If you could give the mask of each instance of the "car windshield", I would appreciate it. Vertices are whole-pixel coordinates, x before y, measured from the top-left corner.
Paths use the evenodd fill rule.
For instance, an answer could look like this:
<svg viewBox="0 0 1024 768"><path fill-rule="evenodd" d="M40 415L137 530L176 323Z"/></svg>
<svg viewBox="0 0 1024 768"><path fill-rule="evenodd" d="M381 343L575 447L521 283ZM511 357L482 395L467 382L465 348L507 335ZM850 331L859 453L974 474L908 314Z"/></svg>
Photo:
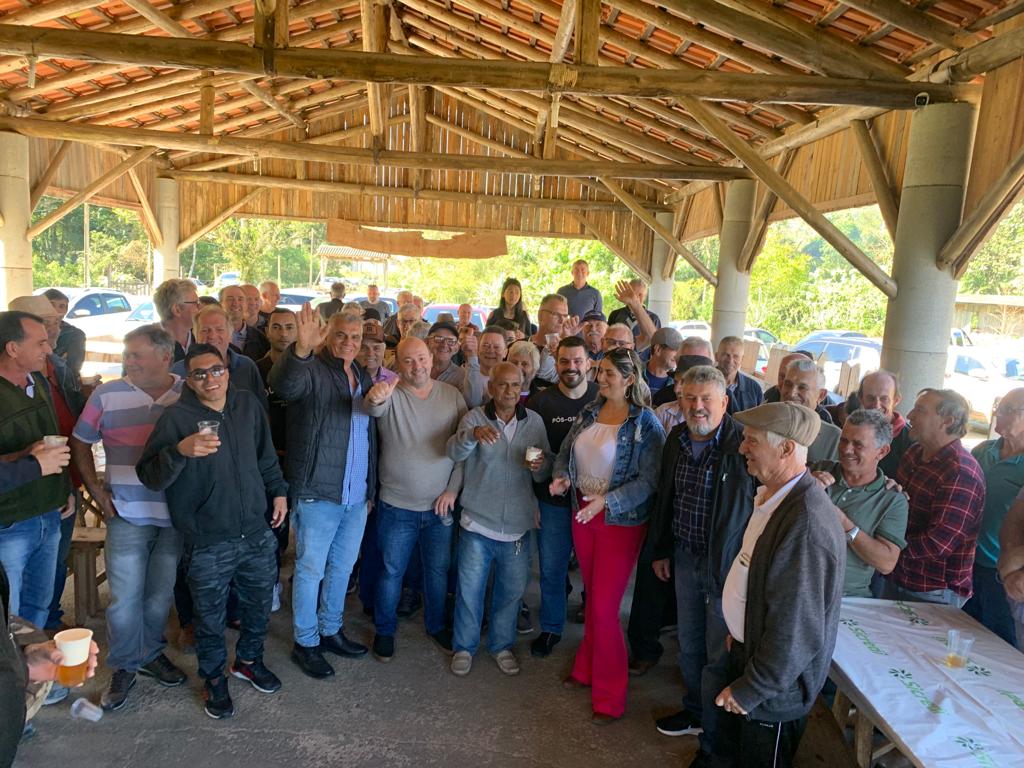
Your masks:
<svg viewBox="0 0 1024 768"><path fill-rule="evenodd" d="M141 304L129 314L127 319L130 321L136 321L144 323L150 323L156 321L153 302L152 301Z"/></svg>

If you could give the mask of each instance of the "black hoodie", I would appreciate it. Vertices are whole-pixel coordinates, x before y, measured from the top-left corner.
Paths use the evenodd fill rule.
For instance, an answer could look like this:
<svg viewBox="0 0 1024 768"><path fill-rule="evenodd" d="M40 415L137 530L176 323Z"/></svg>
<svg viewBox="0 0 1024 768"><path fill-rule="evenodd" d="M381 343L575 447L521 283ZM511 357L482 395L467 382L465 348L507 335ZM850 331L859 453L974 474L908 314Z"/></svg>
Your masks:
<svg viewBox="0 0 1024 768"><path fill-rule="evenodd" d="M160 416L136 466L139 479L148 489L165 491L172 522L190 545L205 546L236 538L243 538L266 530L267 495L284 498L287 490L272 441L268 419L257 398L247 391L229 387L223 412L214 411L201 403L192 390L185 385L180 399ZM219 436L221 443L216 453L201 458L186 458L176 448L182 439L197 432L200 420L221 421Z"/></svg>

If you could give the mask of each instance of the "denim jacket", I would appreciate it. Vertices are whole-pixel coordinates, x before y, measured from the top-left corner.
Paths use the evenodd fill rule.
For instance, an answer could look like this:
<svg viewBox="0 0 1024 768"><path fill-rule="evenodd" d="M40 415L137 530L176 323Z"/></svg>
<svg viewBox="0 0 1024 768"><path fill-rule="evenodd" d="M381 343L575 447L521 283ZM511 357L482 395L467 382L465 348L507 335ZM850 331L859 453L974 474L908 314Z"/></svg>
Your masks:
<svg viewBox="0 0 1024 768"><path fill-rule="evenodd" d="M605 523L609 525L638 526L647 522L656 488L665 436L662 426L651 409L631 404L628 418L618 431L613 473L605 499ZM577 476L573 447L579 434L595 422L605 399L600 397L583 408L562 444L554 465L553 478L568 477L575 488ZM573 512L577 511L576 494L572 494L571 501Z"/></svg>

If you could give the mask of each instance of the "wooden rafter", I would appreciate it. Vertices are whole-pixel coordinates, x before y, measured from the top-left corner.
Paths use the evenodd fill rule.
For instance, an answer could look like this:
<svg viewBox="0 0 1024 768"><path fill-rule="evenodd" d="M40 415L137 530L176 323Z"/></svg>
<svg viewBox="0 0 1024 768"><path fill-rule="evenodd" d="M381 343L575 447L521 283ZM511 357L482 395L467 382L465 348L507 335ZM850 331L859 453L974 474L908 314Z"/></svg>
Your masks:
<svg viewBox="0 0 1024 768"><path fill-rule="evenodd" d="M597 66L601 43L599 37L599 32L601 20L601 0L577 0L574 61L580 65Z"/></svg>
<svg viewBox="0 0 1024 768"><path fill-rule="evenodd" d="M195 231L180 241L178 245L178 252L183 251L212 231L246 205L259 197L266 191L266 187L260 187L244 195L237 201L228 206L202 225Z"/></svg>
<svg viewBox="0 0 1024 768"><path fill-rule="evenodd" d="M576 212L574 215L586 232L600 242L621 260L632 268L638 275L649 283L652 279L651 273L640 265L635 256L624 249L610 237L600 231L599 227L586 215Z"/></svg>
<svg viewBox="0 0 1024 768"><path fill-rule="evenodd" d="M451 67L449 62L432 58L325 49L291 48L275 52L274 66L277 76L304 79L362 80L381 83L434 84L529 91L748 101L847 105L851 104L910 109L918 93L928 93L932 102L952 101L967 93L953 86L886 81L796 76L786 77L726 72L648 71L639 79L634 67L580 67L537 62L463 60L459 67ZM242 44L201 39L171 39L0 25L0 50L10 53L65 57L92 61L252 74L264 74L262 53Z"/></svg>
<svg viewBox="0 0 1024 768"><path fill-rule="evenodd" d="M388 33L387 28L387 5L380 0L360 0L360 18L362 26L362 51L372 53L380 53L387 50ZM367 82L369 115L374 147L384 148L384 125L386 118L387 94L383 85L376 82Z"/></svg>
<svg viewBox="0 0 1024 768"><path fill-rule="evenodd" d="M897 290L896 282L884 272L771 166L751 147L734 134L727 126L695 99L687 99L683 105L697 119L748 168L783 200L845 258L889 298L894 298Z"/></svg>
<svg viewBox="0 0 1024 768"><path fill-rule="evenodd" d="M138 198L140 205L140 217L154 248L159 248L163 242L163 237L155 211L135 168L130 168L127 173L130 182Z"/></svg>
<svg viewBox="0 0 1024 768"><path fill-rule="evenodd" d="M851 122L850 127L856 141L861 159L868 172L874 193L891 240L895 241L899 207L885 168L882 154L866 121L856 120Z"/></svg>
<svg viewBox="0 0 1024 768"><path fill-rule="evenodd" d="M902 2L894 2L890 0L844 0L844 4L863 11L944 48L958 50L978 44L982 40L977 35L959 30L935 17Z"/></svg>
<svg viewBox="0 0 1024 768"><path fill-rule="evenodd" d="M767 231L770 216L778 197L772 189L765 187L763 196L755 212L752 226L742 247L736 268L741 272L750 272L758 254L762 248ZM779 157L776 169L780 176L785 179L795 156L797 150L788 150ZM692 206L694 197L690 197L686 199Z"/></svg>
<svg viewBox="0 0 1024 768"><path fill-rule="evenodd" d="M50 185L66 155L72 146L71 142L66 141L62 141L57 150L52 157L30 193L29 210L33 211L36 207Z"/></svg>
<svg viewBox="0 0 1024 768"><path fill-rule="evenodd" d="M145 147L134 152L129 157L88 185L48 215L31 226L27 229L26 236L30 240L61 219L80 205L87 201L99 191L118 178L150 157L156 150L151 147Z"/></svg>

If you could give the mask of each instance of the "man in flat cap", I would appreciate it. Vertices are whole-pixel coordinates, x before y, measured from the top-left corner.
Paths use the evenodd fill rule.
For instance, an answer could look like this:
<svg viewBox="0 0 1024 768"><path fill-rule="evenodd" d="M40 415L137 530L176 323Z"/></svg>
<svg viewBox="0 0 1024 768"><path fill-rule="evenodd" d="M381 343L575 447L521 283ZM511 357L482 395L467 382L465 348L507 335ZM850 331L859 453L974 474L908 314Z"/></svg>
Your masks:
<svg viewBox="0 0 1024 768"><path fill-rule="evenodd" d="M739 551L726 578L723 591L723 612L729 632L728 686L718 694L715 703L726 711L718 720L714 764L724 766L791 766L806 724L806 717L825 681L836 639L843 586L846 552L844 536L830 500L806 469L807 449L816 439L821 422L815 411L793 402L764 404L733 416L746 429L739 450L746 460L748 471L761 482Z"/></svg>

